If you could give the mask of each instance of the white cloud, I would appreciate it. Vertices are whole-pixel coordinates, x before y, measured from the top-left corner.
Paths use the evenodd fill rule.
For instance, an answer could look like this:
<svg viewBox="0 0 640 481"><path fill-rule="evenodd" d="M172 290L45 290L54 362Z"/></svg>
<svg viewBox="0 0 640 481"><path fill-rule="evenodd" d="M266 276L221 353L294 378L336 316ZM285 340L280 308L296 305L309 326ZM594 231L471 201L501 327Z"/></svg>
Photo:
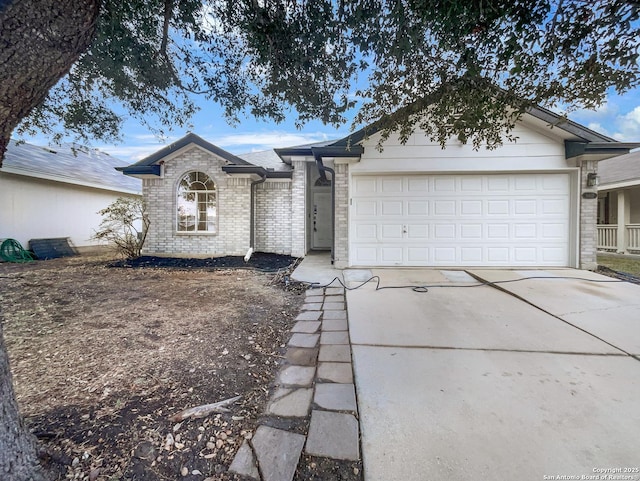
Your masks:
<svg viewBox="0 0 640 481"><path fill-rule="evenodd" d="M217 136L205 133L199 134L204 139L223 149L235 154L240 154L313 143L335 139L336 140L347 135L347 133L318 131L314 132L263 131L255 132L248 132L232 133ZM94 147L126 162L134 163L152 154L180 138L174 136L168 137L162 142L155 135L132 135L125 139L125 143L117 145L94 145Z"/></svg>
<svg viewBox="0 0 640 481"><path fill-rule="evenodd" d="M234 134L229 134L217 137L213 137L208 140L222 148L232 150L237 153L242 153L250 151L258 151L307 144L340 138L341 134L328 134L324 132L301 133L297 132L275 131L263 131L261 132L245 132Z"/></svg>
<svg viewBox="0 0 640 481"><path fill-rule="evenodd" d="M178 137L172 136L168 136L164 139L159 139L155 134L137 134L136 135L126 136L123 144L108 144L92 145L96 148L113 156L121 159L127 162L134 163L150 155L168 145L178 139Z"/></svg>
<svg viewBox="0 0 640 481"><path fill-rule="evenodd" d="M623 115L616 117L615 122L615 132L612 136L617 140L622 141L636 141L640 140L640 106L635 108L631 111Z"/></svg>
<svg viewBox="0 0 640 481"><path fill-rule="evenodd" d="M162 145L117 145L115 146L104 146L98 147L100 150L108 153L112 156L125 160L125 161L136 162L150 155L156 151L161 149Z"/></svg>

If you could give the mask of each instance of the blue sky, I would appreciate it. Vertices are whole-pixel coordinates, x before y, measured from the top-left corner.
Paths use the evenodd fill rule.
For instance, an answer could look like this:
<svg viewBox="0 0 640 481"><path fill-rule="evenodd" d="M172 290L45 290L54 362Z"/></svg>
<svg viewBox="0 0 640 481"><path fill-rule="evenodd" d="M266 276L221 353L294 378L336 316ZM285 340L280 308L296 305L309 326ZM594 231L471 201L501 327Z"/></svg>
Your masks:
<svg viewBox="0 0 640 481"><path fill-rule="evenodd" d="M238 154L280 147L286 147L344 137L350 132L351 125L350 121L339 129L316 122L307 123L301 130L296 128L294 115L282 124L277 124L245 117L237 126L231 126L226 123L219 107L212 103L201 104L201 111L192 119L193 133L234 154ZM640 88L621 96L613 94L608 97L608 101L596 111L577 111L568 115L571 119L597 131L621 141L640 141ZM116 144L93 143L91 147L97 148L123 160L125 165L138 161L186 134L187 130L178 130L168 133L167 138L162 140L150 132L136 120L126 120L123 129L123 142ZM48 139L41 136L24 138L28 142L38 145L47 145Z"/></svg>

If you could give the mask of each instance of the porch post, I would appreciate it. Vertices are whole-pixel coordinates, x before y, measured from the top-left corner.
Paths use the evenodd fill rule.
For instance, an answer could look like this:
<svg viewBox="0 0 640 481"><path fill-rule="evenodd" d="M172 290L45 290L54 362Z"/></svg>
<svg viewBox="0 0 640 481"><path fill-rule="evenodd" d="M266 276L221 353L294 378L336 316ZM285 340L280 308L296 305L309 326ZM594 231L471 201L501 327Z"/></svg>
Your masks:
<svg viewBox="0 0 640 481"><path fill-rule="evenodd" d="M627 226L630 222L630 198L628 190L623 189L617 191L617 253L623 254L627 254Z"/></svg>

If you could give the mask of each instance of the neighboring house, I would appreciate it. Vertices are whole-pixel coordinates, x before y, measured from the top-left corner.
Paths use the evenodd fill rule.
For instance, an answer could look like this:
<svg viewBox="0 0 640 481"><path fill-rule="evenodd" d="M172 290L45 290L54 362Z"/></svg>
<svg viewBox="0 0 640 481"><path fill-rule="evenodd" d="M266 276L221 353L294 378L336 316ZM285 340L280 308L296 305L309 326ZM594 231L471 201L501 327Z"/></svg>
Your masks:
<svg viewBox="0 0 640 481"><path fill-rule="evenodd" d="M0 172L0 239L13 238L19 241L25 248L29 248L29 239L69 237L74 246L80 248L98 245L97 241L91 239L103 218L97 213L121 196L141 196L141 181L123 176L113 169L123 161L96 150L73 152L70 147L48 148L12 141L9 145Z"/></svg>
<svg viewBox="0 0 640 481"><path fill-rule="evenodd" d="M599 163L598 210L598 249L618 253L640 253L640 151L606 160Z"/></svg>
<svg viewBox="0 0 640 481"><path fill-rule="evenodd" d="M475 150L452 139L444 149L417 130L404 145L393 135L378 150L379 133L363 130L341 140L235 157L192 133L136 164L118 169L128 175L142 178L151 225L144 252L148 254L180 256L244 255L249 249L302 256L311 250L329 249L337 267L360 266L546 266L596 268L596 187L587 185L587 179L595 176L599 160L626 153L639 144L623 144L540 108L531 110L516 127L517 143L507 142L496 150Z"/></svg>

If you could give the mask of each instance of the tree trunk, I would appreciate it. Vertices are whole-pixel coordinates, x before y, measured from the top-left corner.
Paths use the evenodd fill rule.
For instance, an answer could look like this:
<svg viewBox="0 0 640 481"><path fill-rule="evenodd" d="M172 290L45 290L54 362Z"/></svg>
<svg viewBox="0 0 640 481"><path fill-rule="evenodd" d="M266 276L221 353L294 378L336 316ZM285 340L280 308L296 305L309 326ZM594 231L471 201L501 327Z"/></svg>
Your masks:
<svg viewBox="0 0 640 481"><path fill-rule="evenodd" d="M0 479L15 481L39 481L49 479L39 464L35 439L25 427L20 416L14 394L8 356L4 342L2 324L3 320L0 312Z"/></svg>
<svg viewBox="0 0 640 481"><path fill-rule="evenodd" d="M0 11L0 110L0 168L13 130L34 108L44 101L49 91L62 77L68 73L74 63L88 48L94 35L99 12L100 0L6 0L1 2Z"/></svg>
<svg viewBox="0 0 640 481"><path fill-rule="evenodd" d="M36 106L43 102L51 87L69 71L74 63L89 46L93 37L99 12L100 0L5 0L0 3L0 104L0 168L13 130ZM0 312L0 479L15 481L41 481L49 478L39 463L35 438L26 429L20 417L14 394L8 357L2 331L2 315Z"/></svg>

